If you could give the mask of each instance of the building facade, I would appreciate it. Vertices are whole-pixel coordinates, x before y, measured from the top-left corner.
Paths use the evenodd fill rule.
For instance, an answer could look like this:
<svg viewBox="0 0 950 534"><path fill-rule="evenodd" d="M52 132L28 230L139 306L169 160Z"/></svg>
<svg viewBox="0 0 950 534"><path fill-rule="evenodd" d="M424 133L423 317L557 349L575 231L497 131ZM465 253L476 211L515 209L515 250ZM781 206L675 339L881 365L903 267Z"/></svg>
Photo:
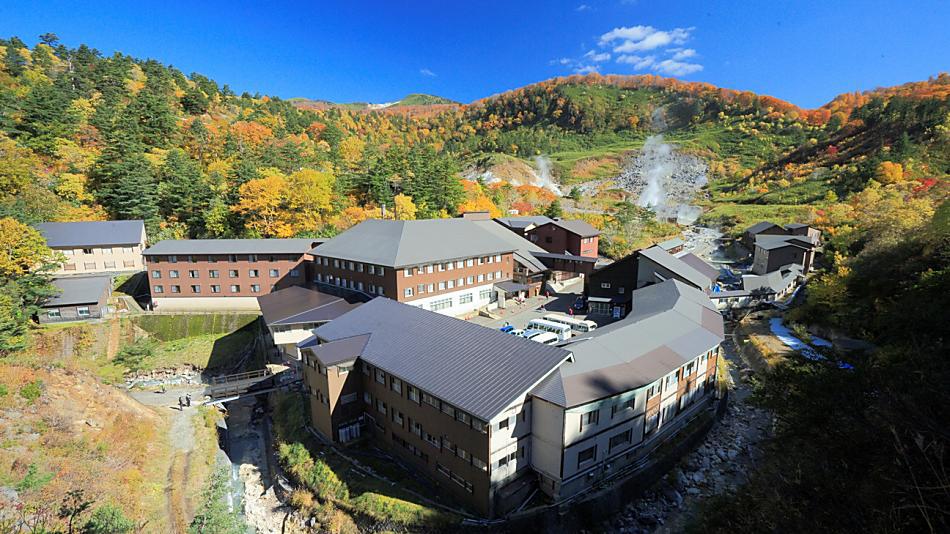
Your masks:
<svg viewBox="0 0 950 534"><path fill-rule="evenodd" d="M144 222L140 220L131 221L100 221L53 223L42 223L37 225L37 229L43 234L50 248L65 255L65 262L53 274L57 276L102 274L144 270L143 252L146 245L146 235Z"/></svg>
<svg viewBox="0 0 950 534"><path fill-rule="evenodd" d="M563 220L559 219L530 228L526 233L528 239L551 253L597 258L600 232L586 222L578 220Z"/></svg>
<svg viewBox="0 0 950 534"><path fill-rule="evenodd" d="M152 303L156 310L201 310L206 309L259 310L258 297L286 287L307 284L305 263L308 251L315 243L310 239L218 239L214 240L168 240L159 242L145 251L147 271Z"/></svg>
<svg viewBox="0 0 950 534"><path fill-rule="evenodd" d="M58 290L57 294L41 305L41 309L37 314L37 319L40 324L96 319L104 317L108 312L108 300L111 295L112 287L112 277L105 275L97 276L71 276L54 279L51 284Z"/></svg>

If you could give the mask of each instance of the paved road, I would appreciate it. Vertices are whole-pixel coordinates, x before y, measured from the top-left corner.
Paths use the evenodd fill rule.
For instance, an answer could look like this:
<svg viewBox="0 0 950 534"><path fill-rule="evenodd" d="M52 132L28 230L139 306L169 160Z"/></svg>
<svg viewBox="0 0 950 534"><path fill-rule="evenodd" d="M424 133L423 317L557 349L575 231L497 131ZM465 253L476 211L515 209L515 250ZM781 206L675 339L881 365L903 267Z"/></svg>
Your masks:
<svg viewBox="0 0 950 534"><path fill-rule="evenodd" d="M548 313L566 313L577 297L583 293L583 281L579 279L564 287L563 291L548 298L542 296L529 298L523 305L518 306L509 304L507 309L501 309L491 312L500 318L495 319L479 316L473 318L469 321L488 327L499 328L506 323L522 329L530 320L539 318ZM584 319L583 315L576 316Z"/></svg>

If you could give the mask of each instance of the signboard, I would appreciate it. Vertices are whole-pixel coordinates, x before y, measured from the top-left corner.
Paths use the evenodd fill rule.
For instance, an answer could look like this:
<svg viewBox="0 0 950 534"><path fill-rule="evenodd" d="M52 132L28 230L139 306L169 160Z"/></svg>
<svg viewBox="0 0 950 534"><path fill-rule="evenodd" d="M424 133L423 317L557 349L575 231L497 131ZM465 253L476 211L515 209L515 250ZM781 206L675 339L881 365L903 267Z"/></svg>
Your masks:
<svg viewBox="0 0 950 534"><path fill-rule="evenodd" d="M620 319L622 316L622 308L619 306L614 306L613 309L613 319Z"/></svg>

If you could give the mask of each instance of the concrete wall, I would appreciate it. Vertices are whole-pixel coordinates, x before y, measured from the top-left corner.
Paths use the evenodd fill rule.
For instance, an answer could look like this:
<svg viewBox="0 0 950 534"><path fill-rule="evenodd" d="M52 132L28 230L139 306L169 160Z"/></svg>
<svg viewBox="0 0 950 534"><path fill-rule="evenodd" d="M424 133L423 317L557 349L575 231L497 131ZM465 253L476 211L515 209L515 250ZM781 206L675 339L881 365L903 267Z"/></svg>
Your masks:
<svg viewBox="0 0 950 534"><path fill-rule="evenodd" d="M152 302L155 311L192 311L197 312L220 311L260 311L259 305L256 297L180 297L174 298L162 297L156 299L153 295Z"/></svg>

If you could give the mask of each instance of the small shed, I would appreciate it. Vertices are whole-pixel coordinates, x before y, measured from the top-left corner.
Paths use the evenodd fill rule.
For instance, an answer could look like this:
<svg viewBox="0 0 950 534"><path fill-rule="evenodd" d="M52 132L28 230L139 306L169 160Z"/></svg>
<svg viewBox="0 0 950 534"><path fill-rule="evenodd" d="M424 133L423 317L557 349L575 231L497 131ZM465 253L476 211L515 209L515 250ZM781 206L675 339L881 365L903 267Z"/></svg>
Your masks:
<svg viewBox="0 0 950 534"><path fill-rule="evenodd" d="M107 310L107 304L112 288L112 280L110 276L91 276L81 277L77 276L54 279L51 283L61 292L41 306L41 310L38 314L38 320L40 324L68 321L74 321L91 319L103 317Z"/></svg>

